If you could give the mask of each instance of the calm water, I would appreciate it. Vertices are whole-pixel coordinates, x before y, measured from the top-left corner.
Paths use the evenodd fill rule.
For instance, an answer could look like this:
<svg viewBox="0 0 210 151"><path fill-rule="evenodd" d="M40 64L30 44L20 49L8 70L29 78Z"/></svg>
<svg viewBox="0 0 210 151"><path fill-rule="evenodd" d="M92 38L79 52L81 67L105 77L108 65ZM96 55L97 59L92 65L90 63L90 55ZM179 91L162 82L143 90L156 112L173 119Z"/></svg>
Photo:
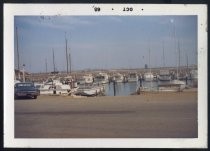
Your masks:
<svg viewBox="0 0 210 151"><path fill-rule="evenodd" d="M116 86L116 96L127 96L131 94L132 93L136 92L136 89L139 87L140 83L138 82L131 82L129 83L116 83L115 88ZM114 96L114 88L113 83L109 83L111 84L106 84L105 87L105 95L110 96ZM145 82L143 81L142 83L143 87L148 87L148 88L152 87L153 89L157 89L158 82L155 81L151 82ZM189 79L188 82L189 87L192 83Z"/></svg>

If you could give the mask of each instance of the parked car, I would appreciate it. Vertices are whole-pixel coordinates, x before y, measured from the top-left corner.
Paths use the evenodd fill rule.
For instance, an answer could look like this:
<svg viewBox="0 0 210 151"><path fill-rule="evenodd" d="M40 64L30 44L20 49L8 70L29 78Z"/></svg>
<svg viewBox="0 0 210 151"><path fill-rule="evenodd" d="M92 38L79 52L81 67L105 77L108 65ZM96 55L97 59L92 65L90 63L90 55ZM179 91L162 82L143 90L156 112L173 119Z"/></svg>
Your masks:
<svg viewBox="0 0 210 151"><path fill-rule="evenodd" d="M36 99L39 94L39 92L37 88L35 88L34 84L30 82L26 82L22 83L16 83L15 86L15 95L14 93L15 99L18 99L20 97L27 97L31 98Z"/></svg>

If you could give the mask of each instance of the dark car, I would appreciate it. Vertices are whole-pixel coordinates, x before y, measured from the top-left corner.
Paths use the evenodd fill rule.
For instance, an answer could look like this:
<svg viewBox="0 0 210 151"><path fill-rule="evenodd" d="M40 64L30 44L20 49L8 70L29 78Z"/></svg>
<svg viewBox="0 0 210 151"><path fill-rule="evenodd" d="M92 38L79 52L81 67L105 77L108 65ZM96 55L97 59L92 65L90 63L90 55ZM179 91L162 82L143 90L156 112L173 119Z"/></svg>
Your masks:
<svg viewBox="0 0 210 151"><path fill-rule="evenodd" d="M37 88L35 88L34 84L30 82L27 82L23 83L16 83L15 86L15 99L18 99L20 97L27 97L31 98L36 99L39 94L39 90L38 92Z"/></svg>

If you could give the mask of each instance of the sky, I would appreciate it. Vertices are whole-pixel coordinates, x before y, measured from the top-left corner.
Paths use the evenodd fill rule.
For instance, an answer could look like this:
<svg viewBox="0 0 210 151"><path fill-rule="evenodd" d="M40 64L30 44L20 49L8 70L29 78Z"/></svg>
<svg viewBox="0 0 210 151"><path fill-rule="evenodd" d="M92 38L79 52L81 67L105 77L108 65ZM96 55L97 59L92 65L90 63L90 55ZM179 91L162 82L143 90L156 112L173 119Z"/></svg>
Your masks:
<svg viewBox="0 0 210 151"><path fill-rule="evenodd" d="M66 71L66 46L65 39L67 39L67 48L68 52L71 56L71 66L72 70L97 69L111 69L126 68L130 69L135 68L144 68L145 64L149 64L151 68L164 66L177 66L178 62L178 50L180 50L180 65L186 65L188 60L188 64L191 65L197 64L197 16L170 16L164 15L166 16L15 16L14 21L14 57L15 68L17 69L18 65L17 58L17 36L18 38L18 46L20 63L20 69L24 63L26 71L34 73L39 72L46 72L46 61L47 63L47 72L53 71L53 49L54 51L56 71ZM16 26L18 30L16 35Z"/></svg>

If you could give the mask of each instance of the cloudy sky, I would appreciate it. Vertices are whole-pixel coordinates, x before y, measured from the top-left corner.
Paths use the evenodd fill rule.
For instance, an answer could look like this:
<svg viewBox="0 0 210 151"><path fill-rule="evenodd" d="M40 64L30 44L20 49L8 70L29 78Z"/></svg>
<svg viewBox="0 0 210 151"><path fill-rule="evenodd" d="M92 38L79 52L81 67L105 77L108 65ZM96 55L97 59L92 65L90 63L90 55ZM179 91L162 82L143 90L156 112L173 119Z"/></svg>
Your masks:
<svg viewBox="0 0 210 151"><path fill-rule="evenodd" d="M45 61L47 61L47 71L53 71L53 56L52 49L54 50L55 58L55 66L58 71L62 71L66 70L66 58L65 53L66 49L65 44L65 34L68 41L68 53L71 53L72 70L91 69L105 69L128 68L143 68L145 64L149 64L149 49L150 51L150 63L151 67L162 67L165 61L165 66L176 66L178 58L178 47L180 47L181 57L181 65L187 65L186 56L188 56L188 65L197 64L196 54L197 50L197 16L15 16L15 22L14 29L18 28L18 34L20 62L21 68L24 63L26 66L26 70L30 72L45 72L46 70ZM15 34L15 48L14 52L15 56L15 67L17 68L17 49L16 31ZM165 58L163 60L163 48L164 50Z"/></svg>

